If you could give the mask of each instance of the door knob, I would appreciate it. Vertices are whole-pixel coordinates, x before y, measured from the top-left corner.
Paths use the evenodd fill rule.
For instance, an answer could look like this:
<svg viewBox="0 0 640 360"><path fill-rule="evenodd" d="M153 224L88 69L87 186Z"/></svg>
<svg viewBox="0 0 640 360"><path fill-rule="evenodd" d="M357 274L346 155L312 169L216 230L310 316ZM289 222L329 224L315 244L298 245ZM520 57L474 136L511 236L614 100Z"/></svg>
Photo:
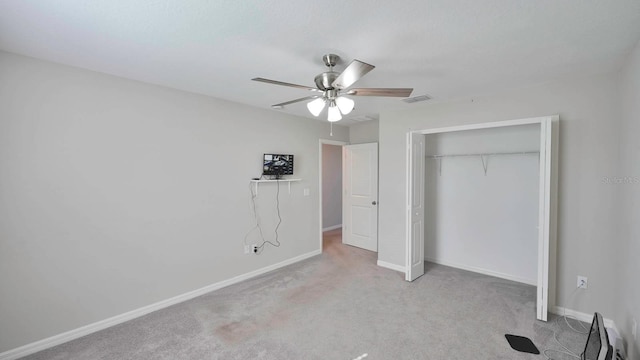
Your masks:
<svg viewBox="0 0 640 360"><path fill-rule="evenodd" d="M372 205L376 205L378 203L376 201L372 201Z"/></svg>

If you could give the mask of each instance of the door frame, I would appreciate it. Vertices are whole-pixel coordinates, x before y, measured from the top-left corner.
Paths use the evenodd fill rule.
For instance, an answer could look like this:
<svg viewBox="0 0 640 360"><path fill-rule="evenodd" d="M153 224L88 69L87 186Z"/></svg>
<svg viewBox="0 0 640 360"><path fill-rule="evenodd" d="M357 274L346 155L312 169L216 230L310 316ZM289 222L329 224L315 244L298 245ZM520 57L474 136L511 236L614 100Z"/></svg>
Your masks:
<svg viewBox="0 0 640 360"><path fill-rule="evenodd" d="M322 151L322 144L340 146L349 145L349 142L332 140L324 139L319 139L319 161L318 165L319 171L319 190L318 192L319 196L318 201L319 199L319 244L320 254L323 250L323 191L323 177L322 166L323 162ZM340 190L344 193L344 187Z"/></svg>
<svg viewBox="0 0 640 360"><path fill-rule="evenodd" d="M406 204L407 208L406 217L406 234L405 245L406 249L405 280L411 281L411 263L413 246L411 242L411 202L413 191L411 185L411 180L413 175L411 141L413 135L418 133L422 135L513 126L535 124L540 124L540 149L538 237L538 256L537 307L537 318L546 322L551 300L555 303L555 275L550 272L555 272L556 240L557 189L558 123L559 119L558 115L541 117L463 125L449 127L414 130L407 133L407 166L406 173L407 179ZM423 246L425 241L423 232L421 239Z"/></svg>

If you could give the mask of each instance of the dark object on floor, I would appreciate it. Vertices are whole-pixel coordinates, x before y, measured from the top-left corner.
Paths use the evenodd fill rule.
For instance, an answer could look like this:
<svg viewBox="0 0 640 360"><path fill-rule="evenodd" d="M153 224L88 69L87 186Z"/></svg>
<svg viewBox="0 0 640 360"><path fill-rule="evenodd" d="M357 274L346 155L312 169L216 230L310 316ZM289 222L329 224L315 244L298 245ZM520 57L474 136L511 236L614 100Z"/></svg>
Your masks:
<svg viewBox="0 0 640 360"><path fill-rule="evenodd" d="M515 350L522 352L530 353L535 354L540 354L538 349L529 338L515 335L506 334L505 336L511 347Z"/></svg>

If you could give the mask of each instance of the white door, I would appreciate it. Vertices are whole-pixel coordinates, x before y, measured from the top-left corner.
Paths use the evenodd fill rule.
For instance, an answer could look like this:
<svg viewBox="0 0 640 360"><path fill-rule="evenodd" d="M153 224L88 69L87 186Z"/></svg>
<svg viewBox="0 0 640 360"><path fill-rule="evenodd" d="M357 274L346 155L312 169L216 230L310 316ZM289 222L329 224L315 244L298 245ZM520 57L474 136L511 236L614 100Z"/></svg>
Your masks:
<svg viewBox="0 0 640 360"><path fill-rule="evenodd" d="M408 184L407 188L410 192L409 203L407 207L409 213L407 217L411 219L408 230L411 246L407 248L407 259L406 263L409 264L406 273L406 281L413 281L424 274L424 194L425 182L424 168L425 160L425 138L423 134L410 133L408 138L409 160L409 169Z"/></svg>
<svg viewBox="0 0 640 360"><path fill-rule="evenodd" d="M343 204L343 243L372 251L377 251L378 215L377 205L378 197L378 143L373 143L366 144L350 145L343 146L343 187L344 191Z"/></svg>

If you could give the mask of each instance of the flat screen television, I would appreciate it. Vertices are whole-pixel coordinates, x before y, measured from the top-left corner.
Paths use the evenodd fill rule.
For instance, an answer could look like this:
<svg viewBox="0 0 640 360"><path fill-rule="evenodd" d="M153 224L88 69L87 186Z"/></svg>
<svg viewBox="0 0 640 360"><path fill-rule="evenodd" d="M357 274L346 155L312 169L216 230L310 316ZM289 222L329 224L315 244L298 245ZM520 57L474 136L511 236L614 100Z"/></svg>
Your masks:
<svg viewBox="0 0 640 360"><path fill-rule="evenodd" d="M271 176L275 176L276 180L280 178L284 175L292 175L294 167L294 156L285 154L264 154L263 161L263 175Z"/></svg>
<svg viewBox="0 0 640 360"><path fill-rule="evenodd" d="M601 314L596 312L594 315L583 353L581 356L581 360L611 360L613 356L613 347L610 345L607 333L603 323L603 319Z"/></svg>

